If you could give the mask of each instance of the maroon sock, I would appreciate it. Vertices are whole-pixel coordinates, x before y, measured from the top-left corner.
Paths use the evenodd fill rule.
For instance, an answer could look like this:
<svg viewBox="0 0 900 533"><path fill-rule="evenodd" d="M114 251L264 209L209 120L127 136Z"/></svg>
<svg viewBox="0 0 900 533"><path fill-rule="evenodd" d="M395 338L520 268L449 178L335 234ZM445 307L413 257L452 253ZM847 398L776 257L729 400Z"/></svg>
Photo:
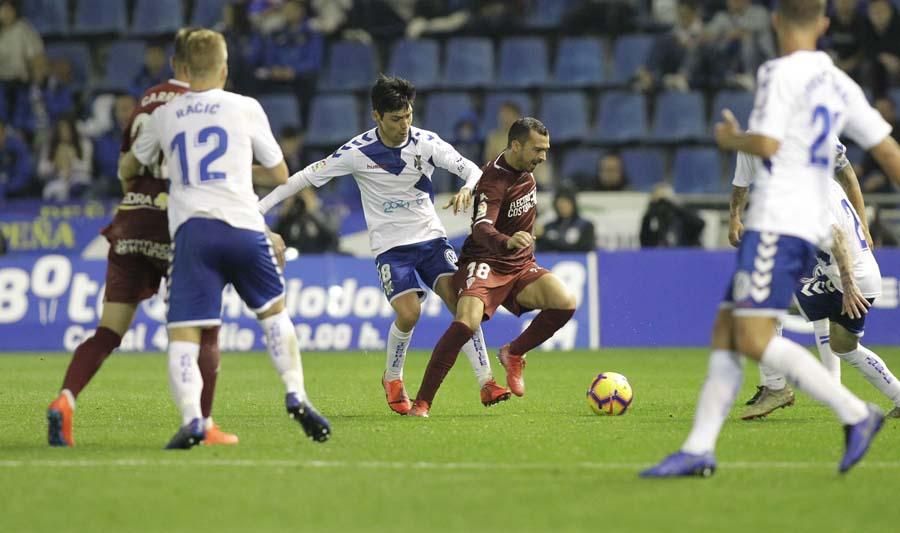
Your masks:
<svg viewBox="0 0 900 533"><path fill-rule="evenodd" d="M67 369L62 388L70 390L73 396L77 398L79 394L87 385L110 353L120 345L121 337L111 329L99 326L93 336L83 342L76 348L71 361Z"/></svg>
<svg viewBox="0 0 900 533"><path fill-rule="evenodd" d="M540 312L527 328L514 340L510 344L510 352L519 355L524 355L532 349L538 346L548 339L569 321L574 314L574 310L547 309Z"/></svg>
<svg viewBox="0 0 900 533"><path fill-rule="evenodd" d="M474 334L473 330L463 323L458 321L453 321L436 345L427 366L416 400L424 400L431 404L442 382L454 364L463 345L471 339Z"/></svg>
<svg viewBox="0 0 900 533"><path fill-rule="evenodd" d="M203 387L201 395L201 412L203 417L207 418L211 416L212 407L220 361L220 353L218 343L219 326L208 329L204 329L202 332L198 364L203 381Z"/></svg>

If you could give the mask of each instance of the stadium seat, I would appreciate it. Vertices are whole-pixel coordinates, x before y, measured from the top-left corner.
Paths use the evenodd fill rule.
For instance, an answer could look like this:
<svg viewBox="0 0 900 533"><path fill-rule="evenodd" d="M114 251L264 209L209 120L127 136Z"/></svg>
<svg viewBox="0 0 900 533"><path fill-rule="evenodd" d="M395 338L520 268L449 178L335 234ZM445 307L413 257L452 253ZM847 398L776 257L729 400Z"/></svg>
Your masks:
<svg viewBox="0 0 900 533"><path fill-rule="evenodd" d="M30 0L22 3L22 14L35 28L41 35L59 35L66 34L69 30L68 13L67 0Z"/></svg>
<svg viewBox="0 0 900 533"><path fill-rule="evenodd" d="M259 101L265 112L268 117L272 131L275 133L276 137L280 137L282 129L289 126L300 129L301 125L301 118L298 103L295 95L291 93L273 94L260 96Z"/></svg>
<svg viewBox="0 0 900 533"><path fill-rule="evenodd" d="M533 114L533 106L531 97L526 92L491 92L486 94L483 102L481 115L482 119L481 130L486 133L497 127L497 115L500 108L505 102L512 102L518 105L523 116L529 116Z"/></svg>
<svg viewBox="0 0 900 533"><path fill-rule="evenodd" d="M646 64L654 39L651 35L633 34L619 37L616 41L614 47L614 82L620 84L626 84L633 78L639 67Z"/></svg>
<svg viewBox="0 0 900 533"><path fill-rule="evenodd" d="M652 190L653 186L665 179L665 157L662 150L654 148L634 148L624 150L620 153L623 162L624 172L628 179L629 189L648 192Z"/></svg>
<svg viewBox="0 0 900 533"><path fill-rule="evenodd" d="M118 34L123 33L127 27L127 19L126 0L77 0L74 23L71 33L82 34Z"/></svg>
<svg viewBox="0 0 900 533"><path fill-rule="evenodd" d="M311 105L310 117L308 126L307 143L314 146L326 146L335 147L360 133L361 129L359 105L355 97L348 95L320 95L313 98Z"/></svg>
<svg viewBox="0 0 900 533"><path fill-rule="evenodd" d="M437 87L440 82L440 61L439 46L436 41L429 39L419 40L399 40L394 45L390 56L388 74L399 76L409 80L420 90L427 90Z"/></svg>
<svg viewBox="0 0 900 533"><path fill-rule="evenodd" d="M862 164L866 158L866 152L854 142L850 142L845 139L841 141L843 141L845 145L847 150L846 155L851 164L855 165Z"/></svg>
<svg viewBox="0 0 900 533"><path fill-rule="evenodd" d="M722 110L727 108L731 110L739 122L742 128L746 129L747 127L750 114L753 108L754 100L753 93L748 91L739 91L727 90L718 92L714 98L713 109L713 113L710 119L711 125L713 125L721 120Z"/></svg>
<svg viewBox="0 0 900 533"><path fill-rule="evenodd" d="M68 60L72 67L74 85L79 88L83 88L89 83L92 71L91 56L87 44L79 42L60 42L49 44L45 47L45 51L48 58L53 59L62 58Z"/></svg>
<svg viewBox="0 0 900 533"><path fill-rule="evenodd" d="M525 88L537 86L545 82L548 78L548 54L545 40L541 38L526 37L505 38L500 44L500 55L499 76L497 82L499 86L514 88Z"/></svg>
<svg viewBox="0 0 900 533"><path fill-rule="evenodd" d="M591 140L603 144L617 144L638 141L647 137L647 120L646 101L644 96L638 93L622 91L611 91L602 95L598 104Z"/></svg>
<svg viewBox="0 0 900 533"><path fill-rule="evenodd" d="M473 88L493 85L494 80L494 53L491 41L486 38L452 38L447 41L445 52L446 58L443 74L443 86L451 88Z"/></svg>
<svg viewBox="0 0 900 533"><path fill-rule="evenodd" d="M725 192L726 188L722 176L722 168L718 150L712 148L681 148L676 152L673 169L674 179L674 188L677 193L705 193L709 194Z"/></svg>
<svg viewBox="0 0 900 533"><path fill-rule="evenodd" d="M320 83L320 88L327 90L343 90L354 91L368 89L375 78L377 69L375 48L370 45L352 41L340 41L330 45L328 66L323 78Z"/></svg>
<svg viewBox="0 0 900 533"><path fill-rule="evenodd" d="M6 88L4 84L0 81L0 122L6 123L9 119L8 111L7 106L7 97Z"/></svg>
<svg viewBox="0 0 900 533"><path fill-rule="evenodd" d="M702 94L698 92L691 92L685 93L672 91L662 93L657 97L653 128L651 138L658 142L678 142L692 140L700 140L709 137Z"/></svg>
<svg viewBox="0 0 900 533"><path fill-rule="evenodd" d="M147 36L174 33L184 25L184 8L181 0L136 0L132 19L131 34L136 35Z"/></svg>
<svg viewBox="0 0 900 533"><path fill-rule="evenodd" d="M540 112L543 121L549 130L551 141L566 143L584 139L588 134L586 97L583 93L577 91L559 92L543 93Z"/></svg>
<svg viewBox="0 0 900 533"><path fill-rule="evenodd" d="M425 129L435 132L443 139L448 141L454 138L454 128L458 120L467 113L471 112L474 108L471 98L468 93L434 93L427 98L424 119Z"/></svg>
<svg viewBox="0 0 900 533"><path fill-rule="evenodd" d="M563 156L560 169L560 180L571 182L584 189L591 188L597 180L598 168L598 163L603 154L602 150L595 148L590 148L578 147L567 150Z"/></svg>
<svg viewBox="0 0 900 533"><path fill-rule="evenodd" d="M895 106L900 110L900 87L896 87L889 90L888 95L892 100Z"/></svg>
<svg viewBox="0 0 900 533"><path fill-rule="evenodd" d="M222 19L223 9L225 5L231 0L203 0L201 1L195 1L191 18L191 25L195 26L211 28Z"/></svg>
<svg viewBox="0 0 900 533"><path fill-rule="evenodd" d="M578 38L565 38L560 41L557 48L553 81L553 85L563 87L590 87L602 85L606 81L603 46L598 39L589 37L580 37Z"/></svg>
<svg viewBox="0 0 900 533"><path fill-rule="evenodd" d="M135 58L143 58L146 46L145 41L133 40L113 41L107 49L105 65L105 74L103 79L100 83L100 88L107 90L128 91L133 81L142 69L142 63Z"/></svg>
<svg viewBox="0 0 900 533"><path fill-rule="evenodd" d="M525 22L525 26L532 29L547 30L559 27L565 14L570 6L571 0L531 0L529 7L529 14Z"/></svg>

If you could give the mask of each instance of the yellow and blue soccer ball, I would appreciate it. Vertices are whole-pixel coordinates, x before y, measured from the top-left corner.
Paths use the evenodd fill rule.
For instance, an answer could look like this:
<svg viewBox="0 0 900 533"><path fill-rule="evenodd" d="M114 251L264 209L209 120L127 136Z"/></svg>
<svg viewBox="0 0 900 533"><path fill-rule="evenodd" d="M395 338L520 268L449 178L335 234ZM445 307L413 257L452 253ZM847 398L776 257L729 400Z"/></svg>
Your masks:
<svg viewBox="0 0 900 533"><path fill-rule="evenodd" d="M633 400L633 389L624 375L613 372L605 372L597 375L591 384L587 392L587 403L597 415L621 415L626 413Z"/></svg>

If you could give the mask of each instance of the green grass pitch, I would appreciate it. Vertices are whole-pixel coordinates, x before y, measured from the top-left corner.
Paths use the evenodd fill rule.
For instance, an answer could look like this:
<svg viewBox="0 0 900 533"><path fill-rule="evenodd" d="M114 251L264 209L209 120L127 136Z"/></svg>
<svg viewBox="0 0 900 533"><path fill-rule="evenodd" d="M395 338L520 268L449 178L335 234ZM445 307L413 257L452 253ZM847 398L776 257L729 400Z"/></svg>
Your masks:
<svg viewBox="0 0 900 533"><path fill-rule="evenodd" d="M843 532L862 533L900 531L900 455L900 421L889 420L864 462L844 477L835 472L843 448L841 428L830 412L799 393L797 404L762 421L742 422L733 413L718 444L719 471L711 479L640 480L636 472L677 448L688 432L699 386L705 374L706 351L646 349L532 353L526 371L527 395L487 409L480 405L473 375L462 357L439 394L430 419L403 418L388 411L380 384L383 354L304 354L307 387L314 402L333 422L333 439L322 445L307 440L283 411L281 385L264 354L224 355L214 415L223 428L240 434L241 445L231 448L196 448L185 453L160 450L180 423L168 392L165 358L160 354L111 357L79 400L75 421L76 449L50 449L46 443L45 410L62 379L68 356L0 355L0 531L390 531ZM591 413L584 399L586 387L598 371L619 371L629 378L636 392L632 410L623 417L600 417ZM866 399L890 407L854 370L844 365L844 383ZM407 361L407 388L415 394L428 355L414 352ZM739 402L750 396L758 372L749 364ZM900 348L880 350L888 364L900 369ZM493 364L502 382L502 367Z"/></svg>

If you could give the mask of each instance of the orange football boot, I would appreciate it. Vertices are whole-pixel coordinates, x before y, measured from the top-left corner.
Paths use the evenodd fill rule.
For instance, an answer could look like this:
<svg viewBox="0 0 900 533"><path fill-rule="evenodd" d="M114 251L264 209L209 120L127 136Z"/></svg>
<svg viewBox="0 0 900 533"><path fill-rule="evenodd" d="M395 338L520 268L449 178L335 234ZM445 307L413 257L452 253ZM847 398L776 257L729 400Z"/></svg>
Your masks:
<svg viewBox="0 0 900 533"><path fill-rule="evenodd" d="M74 410L68 396L61 392L57 398L49 406L47 411L48 429L48 442L50 446L67 447L73 447L75 444L73 434L73 422Z"/></svg>
<svg viewBox="0 0 900 533"><path fill-rule="evenodd" d="M401 415L406 415L411 410L412 404L404 387L402 379L387 381L383 377L382 382L385 392L388 405L391 410Z"/></svg>
<svg viewBox="0 0 900 533"><path fill-rule="evenodd" d="M230 433L224 432L217 424L213 423L210 427L206 428L205 434L205 438L201 441L201 445L209 446L224 445L236 445L239 443L239 439L237 435Z"/></svg>
<svg viewBox="0 0 900 533"><path fill-rule="evenodd" d="M524 395L525 387L523 375L523 371L526 364L525 355L519 355L511 354L509 350L509 343L500 348L498 356L500 362L506 371L507 384L512 393L520 397Z"/></svg>
<svg viewBox="0 0 900 533"><path fill-rule="evenodd" d="M488 407L507 400L511 397L511 392L508 388L499 386L493 378L483 385L480 392L481 402L485 407Z"/></svg>
<svg viewBox="0 0 900 533"><path fill-rule="evenodd" d="M429 416L430 405L427 401L421 400L416 400L413 405L411 409L407 412L407 416L421 417L428 418Z"/></svg>

